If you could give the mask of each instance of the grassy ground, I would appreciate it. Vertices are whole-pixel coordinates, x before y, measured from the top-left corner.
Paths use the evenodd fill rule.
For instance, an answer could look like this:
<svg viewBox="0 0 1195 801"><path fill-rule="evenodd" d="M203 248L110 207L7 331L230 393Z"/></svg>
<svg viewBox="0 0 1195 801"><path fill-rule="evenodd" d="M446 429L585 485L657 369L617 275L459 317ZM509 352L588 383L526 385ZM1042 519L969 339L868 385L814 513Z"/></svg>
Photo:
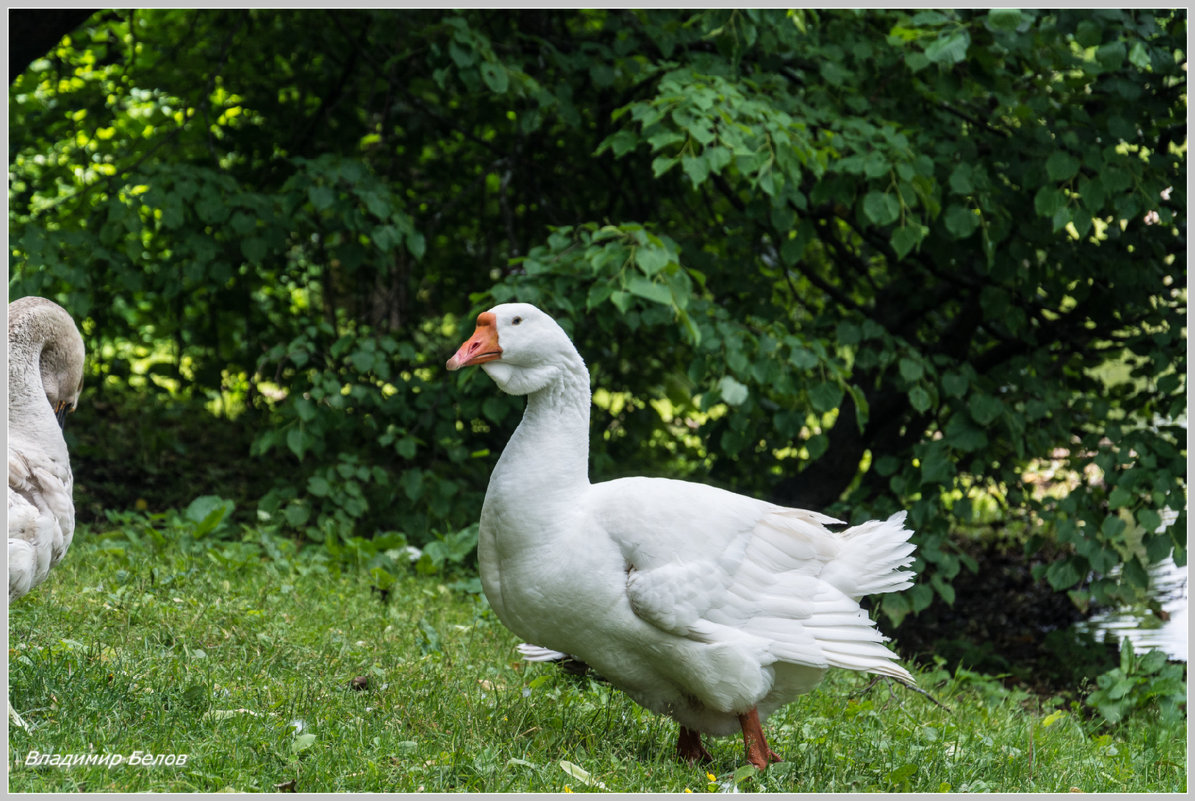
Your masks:
<svg viewBox="0 0 1195 801"><path fill-rule="evenodd" d="M10 701L34 728L9 731L9 790L18 792L69 791L527 791L804 791L1183 792L1186 788L1186 726L1139 718L1110 731L1082 718L1073 707L1041 700L964 671L922 673L918 680L954 711L950 713L899 687L868 686L868 677L839 671L765 724L773 748L787 759L761 775L745 764L740 738L722 738L709 745L715 761L703 770L673 761L676 724L640 709L615 690L546 665L521 665L513 648L518 640L495 619L481 598L430 577L403 577L384 602L362 570L342 570L313 554L250 531L247 542L205 547L186 542L130 543L117 531L81 531L71 552L48 581L9 610ZM31 752L60 755L186 755L185 765L26 765ZM351 690L350 681L363 675L369 687Z"/></svg>

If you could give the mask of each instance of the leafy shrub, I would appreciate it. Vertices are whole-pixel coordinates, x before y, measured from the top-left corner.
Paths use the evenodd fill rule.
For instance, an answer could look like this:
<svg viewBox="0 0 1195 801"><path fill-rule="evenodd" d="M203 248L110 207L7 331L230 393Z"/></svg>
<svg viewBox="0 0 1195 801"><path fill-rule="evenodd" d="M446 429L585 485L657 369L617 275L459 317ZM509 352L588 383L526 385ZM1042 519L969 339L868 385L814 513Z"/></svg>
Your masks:
<svg viewBox="0 0 1195 801"><path fill-rule="evenodd" d="M1108 724L1114 725L1133 715L1148 709L1155 709L1168 721L1179 720L1185 715L1187 692L1185 663L1169 662L1166 653L1160 650L1153 650L1141 656L1137 655L1131 639L1126 637L1121 641L1120 666L1097 677L1097 689L1087 697L1086 704L1095 709Z"/></svg>

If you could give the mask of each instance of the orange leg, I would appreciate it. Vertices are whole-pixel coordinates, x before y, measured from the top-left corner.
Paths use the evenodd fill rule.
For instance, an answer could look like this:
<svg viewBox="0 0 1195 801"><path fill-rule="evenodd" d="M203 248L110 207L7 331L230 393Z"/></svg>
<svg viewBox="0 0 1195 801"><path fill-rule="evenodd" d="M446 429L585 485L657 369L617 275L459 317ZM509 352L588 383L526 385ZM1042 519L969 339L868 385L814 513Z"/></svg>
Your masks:
<svg viewBox="0 0 1195 801"><path fill-rule="evenodd" d="M783 759L770 749L764 736L756 708L752 708L749 712L738 716L743 732L747 759L760 770L765 770L771 762L779 762Z"/></svg>
<svg viewBox="0 0 1195 801"><path fill-rule="evenodd" d="M681 726L677 746L678 757L692 764L712 762L712 757L702 745L700 733Z"/></svg>

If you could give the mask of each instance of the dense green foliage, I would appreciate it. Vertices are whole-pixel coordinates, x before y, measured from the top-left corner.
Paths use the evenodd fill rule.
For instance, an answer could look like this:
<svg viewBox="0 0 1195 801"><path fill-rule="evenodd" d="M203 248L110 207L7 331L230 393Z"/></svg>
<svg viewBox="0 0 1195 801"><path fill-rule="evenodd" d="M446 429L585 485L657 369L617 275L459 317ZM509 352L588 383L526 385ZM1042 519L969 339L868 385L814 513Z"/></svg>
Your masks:
<svg viewBox="0 0 1195 801"><path fill-rule="evenodd" d="M563 320L592 369L596 389L593 476L667 472L856 518L909 508L925 581L884 603L894 618L946 598L966 559L951 541L963 527L1019 525L1032 551L1049 539L1063 546L1044 574L1054 588L1108 603L1143 585L1147 563L1186 549L1185 11L988 11L135 11L98 13L10 85L10 293L51 295L83 321L96 394L109 385L209 399L215 414L248 414L257 432L250 459L276 480L259 513L312 539L392 536L445 542L475 521L489 470L521 410L480 375L448 376L440 369L479 310L510 297L538 303ZM1049 467L1054 485L1026 481Z"/></svg>
<svg viewBox="0 0 1195 801"><path fill-rule="evenodd" d="M249 526L229 526L214 504L206 514L152 516L121 514L86 530L47 582L11 611L10 696L33 729L10 729L8 788L16 792L541 792L582 791L643 792L790 791L807 792L1185 792L1185 723L1148 710L1108 731L1073 698L1039 698L968 671L916 670L919 682L952 708L950 713L919 696L847 671L832 671L818 689L772 716L766 723L772 747L787 759L761 774L745 762L741 737L707 739L714 762L694 768L673 758L677 726L603 685L518 660L515 637L495 619L481 596L450 591L451 576L403 576L387 602L370 588L367 573L338 565L317 545L303 549ZM73 756L187 755L183 765L26 765L33 751L62 758Z"/></svg>

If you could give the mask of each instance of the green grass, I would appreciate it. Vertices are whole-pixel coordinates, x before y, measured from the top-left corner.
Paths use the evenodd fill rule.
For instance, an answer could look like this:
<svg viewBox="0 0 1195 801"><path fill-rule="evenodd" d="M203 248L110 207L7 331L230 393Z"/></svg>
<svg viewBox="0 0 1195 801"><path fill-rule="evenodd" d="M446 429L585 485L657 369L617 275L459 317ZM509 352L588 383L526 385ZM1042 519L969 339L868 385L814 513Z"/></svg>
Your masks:
<svg viewBox="0 0 1195 801"><path fill-rule="evenodd" d="M522 665L513 649L518 640L494 618L483 599L431 577L403 576L384 603L362 570L337 568L321 555L249 530L245 543L221 543L210 549L184 540L132 545L120 531L82 530L71 552L46 583L10 608L9 630L10 700L35 728L9 730L11 792L240 791L358 792L363 791L707 791L737 785L740 790L844 792L848 791L1185 792L1186 728L1145 715L1109 730L1079 716L1076 706L1059 706L965 671L920 673L921 684L953 709L953 714L902 688L879 684L864 693L870 677L834 670L820 687L775 715L764 725L774 749L788 760L760 774L745 766L741 738L720 738L708 744L715 761L703 770L673 761L676 724L639 708L608 686L568 677L551 665ZM187 754L184 766L25 766L29 754ZM363 674L370 688L354 692L348 683Z"/></svg>

